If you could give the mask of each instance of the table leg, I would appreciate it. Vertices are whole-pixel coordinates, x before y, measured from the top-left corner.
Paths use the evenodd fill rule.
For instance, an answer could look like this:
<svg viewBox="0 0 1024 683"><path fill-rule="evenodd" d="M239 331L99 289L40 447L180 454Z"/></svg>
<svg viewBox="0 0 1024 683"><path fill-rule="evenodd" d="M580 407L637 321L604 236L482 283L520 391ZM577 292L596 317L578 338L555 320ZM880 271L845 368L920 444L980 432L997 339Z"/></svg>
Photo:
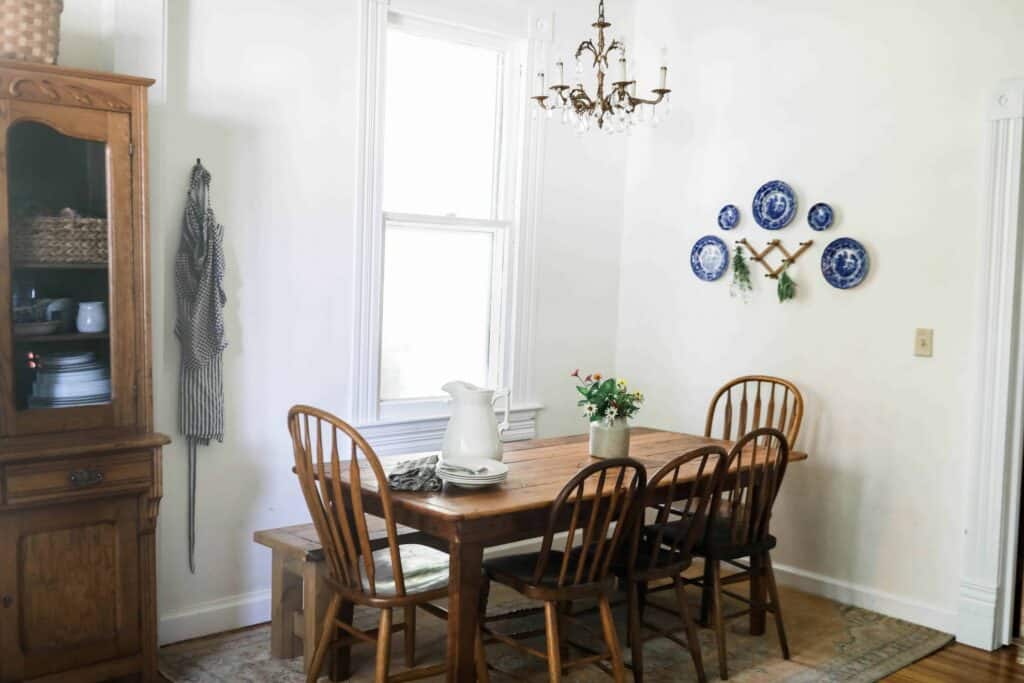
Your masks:
<svg viewBox="0 0 1024 683"><path fill-rule="evenodd" d="M764 635L766 626L766 612L765 608L767 596L767 585L765 579L765 568L763 556L755 555L750 557L750 584L751 608L749 618L751 635Z"/></svg>
<svg viewBox="0 0 1024 683"><path fill-rule="evenodd" d="M483 547L479 544L463 542L454 538L450 544L450 566L447 659L447 680L451 683L473 683L476 679L475 652L475 637L478 624L479 597L481 582Z"/></svg>

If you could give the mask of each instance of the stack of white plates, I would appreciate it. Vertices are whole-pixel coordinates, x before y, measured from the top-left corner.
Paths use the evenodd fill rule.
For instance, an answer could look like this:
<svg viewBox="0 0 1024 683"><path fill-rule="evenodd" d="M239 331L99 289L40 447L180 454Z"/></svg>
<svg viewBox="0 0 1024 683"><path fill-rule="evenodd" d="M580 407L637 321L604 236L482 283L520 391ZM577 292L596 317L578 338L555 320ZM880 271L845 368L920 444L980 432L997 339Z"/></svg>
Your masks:
<svg viewBox="0 0 1024 683"><path fill-rule="evenodd" d="M96 354L91 352L62 352L42 355L39 359L39 366L28 406L35 408L48 408L71 407L107 403L111 400L111 385L109 368L103 363L97 360Z"/></svg>
<svg viewBox="0 0 1024 683"><path fill-rule="evenodd" d="M506 481L508 472L508 466L499 461L483 458L446 458L437 464L436 469L437 475L443 481L459 487L475 489L496 485Z"/></svg>

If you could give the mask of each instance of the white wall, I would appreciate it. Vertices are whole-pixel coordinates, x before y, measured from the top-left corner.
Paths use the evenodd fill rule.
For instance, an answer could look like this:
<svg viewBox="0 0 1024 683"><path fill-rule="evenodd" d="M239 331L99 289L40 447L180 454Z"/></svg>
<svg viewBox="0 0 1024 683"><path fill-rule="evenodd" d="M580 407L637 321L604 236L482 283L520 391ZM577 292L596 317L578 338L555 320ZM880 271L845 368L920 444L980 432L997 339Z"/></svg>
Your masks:
<svg viewBox="0 0 1024 683"><path fill-rule="evenodd" d="M131 25L110 1L67 0L64 27L82 27L66 39L63 65L101 68L132 61L112 54L108 24L146 64L167 64L161 77L164 94L150 104L150 152L155 361L154 374L157 429L176 437L177 344L173 338L174 313L172 271L189 171L197 155L211 172L213 205L226 229L228 349L226 355L227 437L200 453L198 570L190 576L186 560L186 468L181 438L165 450L164 491L159 530L159 605L162 641L168 642L268 619L269 551L251 543L253 530L309 521L291 466L292 454L284 422L288 406L301 401L347 415L351 388L348 371L353 325L351 300L358 63L358 3L327 0L231 0L167 2L166 60L142 53L161 49L164 33L159 27ZM548 130L537 254L537 302L535 397L546 406L537 427L545 436L581 430L568 374L575 365L609 369L613 360L626 141L619 139L580 139L553 122ZM537 11L559 13L557 30L570 29L573 37L593 20L592 10L561 1L537 3ZM525 34L527 4L494 0L494 11L518 14L516 30Z"/></svg>
<svg viewBox="0 0 1024 683"><path fill-rule="evenodd" d="M799 445L811 458L789 469L774 526L781 540L775 564L788 566L787 579L824 593L952 631L960 564L974 315L986 143L986 95L1001 79L1024 74L1024 4L995 1L821 2L810 0L693 2L638 0L634 25L652 50L669 45L675 112L669 123L633 136L629 146L616 369L648 393L643 422L666 427L700 431L708 398L727 378L754 371L790 377L804 390L807 411ZM687 258L695 239L710 232L730 241L745 237L760 246L775 236L791 248L811 237L816 243L793 268L798 299L780 306L759 265L751 263L756 290L748 305L728 296L730 273L714 284L701 283L691 274ZM861 240L871 255L871 274L853 291L834 291L819 274L824 244L841 235ZM794 224L775 234L760 229L750 216L751 199L759 184L778 177L793 184L800 206ZM837 225L823 234L807 228L806 209L816 201L829 201L838 211ZM935 328L935 356L929 359L912 356L914 327ZM725 234L715 224L719 207L734 202L743 211L740 228Z"/></svg>

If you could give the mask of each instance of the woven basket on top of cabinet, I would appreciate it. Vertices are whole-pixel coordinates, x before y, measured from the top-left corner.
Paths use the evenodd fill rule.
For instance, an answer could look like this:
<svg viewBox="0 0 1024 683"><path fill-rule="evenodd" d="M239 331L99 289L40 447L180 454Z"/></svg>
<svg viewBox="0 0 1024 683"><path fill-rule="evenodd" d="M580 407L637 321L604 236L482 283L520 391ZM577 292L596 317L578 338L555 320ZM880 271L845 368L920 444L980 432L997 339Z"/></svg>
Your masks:
<svg viewBox="0 0 1024 683"><path fill-rule="evenodd" d="M56 217L39 216L23 220L15 224L12 231L12 254L14 263L68 264L105 264L108 260L108 228L106 219L64 215Z"/></svg>
<svg viewBox="0 0 1024 683"><path fill-rule="evenodd" d="M55 64L58 55L60 24L60 17L63 7L63 0L0 0L0 57L4 58Z"/></svg>

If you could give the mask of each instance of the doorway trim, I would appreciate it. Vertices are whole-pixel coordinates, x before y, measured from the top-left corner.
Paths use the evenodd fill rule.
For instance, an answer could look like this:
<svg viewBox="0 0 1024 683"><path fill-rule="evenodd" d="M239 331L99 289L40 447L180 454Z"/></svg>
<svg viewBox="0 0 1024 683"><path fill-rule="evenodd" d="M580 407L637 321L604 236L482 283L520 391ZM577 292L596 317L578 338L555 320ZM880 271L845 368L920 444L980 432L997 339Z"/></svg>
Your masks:
<svg viewBox="0 0 1024 683"><path fill-rule="evenodd" d="M1008 644L1011 631L1022 463L1024 454L1024 317L1021 312L1024 252L1021 207L1024 154L1024 79L1002 82L992 96L989 108L989 147L987 156L986 215L982 228L981 277L978 304L978 330L974 370L976 379L968 460L968 487L956 637L962 643L989 650Z"/></svg>

